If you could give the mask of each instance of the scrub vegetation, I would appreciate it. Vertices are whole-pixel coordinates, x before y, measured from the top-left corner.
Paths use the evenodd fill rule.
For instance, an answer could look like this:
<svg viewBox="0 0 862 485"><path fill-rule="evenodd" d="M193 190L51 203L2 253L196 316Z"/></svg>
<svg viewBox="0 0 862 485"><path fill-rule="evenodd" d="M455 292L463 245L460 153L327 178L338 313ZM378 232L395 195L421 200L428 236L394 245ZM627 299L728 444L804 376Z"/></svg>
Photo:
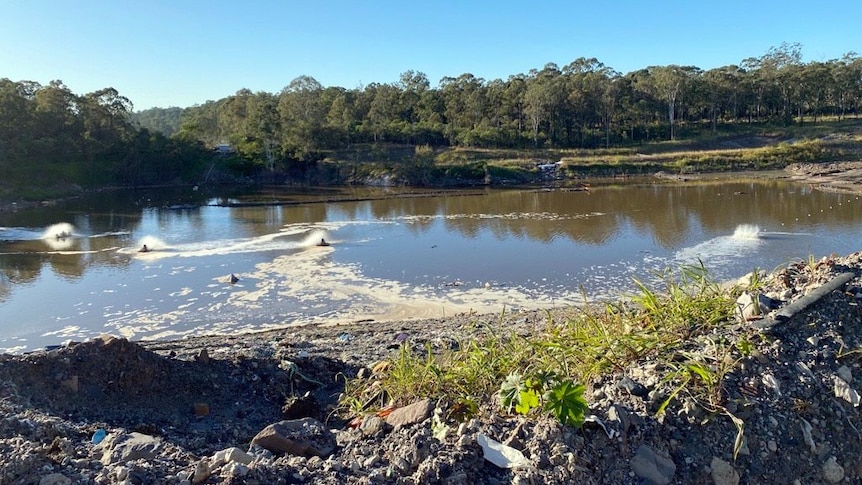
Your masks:
<svg viewBox="0 0 862 485"><path fill-rule="evenodd" d="M742 433L741 423L724 406L723 378L753 347L745 335L732 343L722 336L722 328L736 324L734 304L741 288L725 288L712 281L702 266L683 267L678 276L663 275L663 288L653 289L638 281L639 293L627 301L608 303L603 306L589 305L563 321L556 321L549 315L546 326L527 333L512 332L505 335L483 328L470 329L473 337L460 342L452 348L434 348L430 343L416 349L404 344L395 358L378 364L371 376L347 380L340 405L346 415L376 412L395 404L402 405L424 396L450 403L451 419L463 420L477 414L484 403L494 402L503 412L531 415L548 412L564 424L580 426L587 410L583 384L615 371L622 371L640 362L661 362L662 378L672 391L662 398L657 414L662 414L667 406L680 395L686 395L712 415L729 415ZM745 287L750 290L760 286L756 278Z"/></svg>

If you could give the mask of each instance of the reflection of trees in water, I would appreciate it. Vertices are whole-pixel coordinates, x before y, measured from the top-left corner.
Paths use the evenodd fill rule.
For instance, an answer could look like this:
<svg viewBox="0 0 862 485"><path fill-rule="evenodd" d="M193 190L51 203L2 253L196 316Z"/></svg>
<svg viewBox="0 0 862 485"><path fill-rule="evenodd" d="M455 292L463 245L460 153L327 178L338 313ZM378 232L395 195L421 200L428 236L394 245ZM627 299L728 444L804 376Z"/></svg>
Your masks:
<svg viewBox="0 0 862 485"><path fill-rule="evenodd" d="M630 225L640 233L651 235L658 245L665 248L680 248L691 229L699 227L708 232L731 235L738 225L746 223L792 231L803 224L814 222L830 225L845 225L862 219L862 201L855 196L812 191L807 186L778 180L741 180L737 181L693 182L681 184L656 183L597 186L586 192L492 190L483 196L438 197L403 200L374 201L370 206L372 215L382 219L414 216L409 231L424 232L442 218L446 227L468 238L476 238L485 230L498 239L523 238L546 242L563 237L582 244L601 245L614 238L624 225Z"/></svg>
<svg viewBox="0 0 862 485"><path fill-rule="evenodd" d="M42 266L38 258L34 258L30 255L18 254L5 254L0 259L0 301L6 299L11 293L12 285L25 284L37 280L40 274ZM35 262L29 261L33 259L37 259Z"/></svg>

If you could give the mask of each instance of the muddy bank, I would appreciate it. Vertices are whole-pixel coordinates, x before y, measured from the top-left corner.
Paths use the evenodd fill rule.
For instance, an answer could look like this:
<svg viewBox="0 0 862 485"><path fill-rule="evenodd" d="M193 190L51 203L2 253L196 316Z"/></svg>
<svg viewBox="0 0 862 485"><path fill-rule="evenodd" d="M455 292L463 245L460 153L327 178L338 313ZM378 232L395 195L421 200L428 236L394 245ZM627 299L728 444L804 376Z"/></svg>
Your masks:
<svg viewBox="0 0 862 485"><path fill-rule="evenodd" d="M819 190L856 193L862 193L862 161L845 162L818 164L793 164L785 170L791 175L791 179L802 183L806 183Z"/></svg>

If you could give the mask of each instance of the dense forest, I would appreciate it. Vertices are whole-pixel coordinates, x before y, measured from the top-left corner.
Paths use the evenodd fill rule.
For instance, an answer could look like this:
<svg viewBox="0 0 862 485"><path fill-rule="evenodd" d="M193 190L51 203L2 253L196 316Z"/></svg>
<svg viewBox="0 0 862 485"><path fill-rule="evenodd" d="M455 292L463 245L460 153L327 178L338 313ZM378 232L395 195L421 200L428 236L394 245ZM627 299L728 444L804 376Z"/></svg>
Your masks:
<svg viewBox="0 0 862 485"><path fill-rule="evenodd" d="M200 178L211 165L213 147L228 143L232 151L227 169L243 175L284 172L300 166L307 167L333 153L359 146L393 144L420 148L404 153L424 153L446 147L506 148L511 149L620 147L660 140L671 140L701 136L729 124L789 124L858 115L862 98L862 59L854 51L834 60L802 63L801 45L784 43L759 57L706 71L693 66L650 66L624 75L594 59L580 58L563 67L548 63L543 69L489 81L468 74L443 78L435 88L422 72L407 71L393 84L374 83L355 89L323 86L310 76L299 76L278 93L252 92L244 88L229 97L186 108L156 108L134 113L131 102L111 88L83 95L72 94L59 80L43 86L35 82L0 80L0 176L7 180L23 180L35 174L53 180L93 186L173 183Z"/></svg>

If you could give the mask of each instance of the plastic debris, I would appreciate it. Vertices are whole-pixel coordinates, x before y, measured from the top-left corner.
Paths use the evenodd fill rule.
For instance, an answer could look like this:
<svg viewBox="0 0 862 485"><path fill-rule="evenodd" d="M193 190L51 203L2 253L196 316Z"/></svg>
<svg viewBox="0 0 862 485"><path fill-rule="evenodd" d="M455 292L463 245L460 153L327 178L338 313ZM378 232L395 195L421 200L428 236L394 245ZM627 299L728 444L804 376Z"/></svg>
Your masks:
<svg viewBox="0 0 862 485"><path fill-rule="evenodd" d="M97 445L98 444L105 438L107 434L105 430L103 429L99 429L93 434L92 439L92 443Z"/></svg>
<svg viewBox="0 0 862 485"><path fill-rule="evenodd" d="M842 398L853 405L854 407L858 407L860 402L860 396L857 391L851 388L844 380L837 376L834 376L834 393L836 397Z"/></svg>
<svg viewBox="0 0 862 485"><path fill-rule="evenodd" d="M483 434L478 434L477 441L482 448L485 459L495 465L501 468L513 468L522 467L533 468L529 461L519 450L503 444L492 439Z"/></svg>
<svg viewBox="0 0 862 485"><path fill-rule="evenodd" d="M589 415L584 418L584 422L592 422L597 424L604 430L607 435L609 439L614 439L619 433L615 430L607 426L600 418L595 415Z"/></svg>
<svg viewBox="0 0 862 485"><path fill-rule="evenodd" d="M772 389L779 396L781 396L781 393L778 381L776 379L772 374L766 374L762 377L762 381L764 385Z"/></svg>

